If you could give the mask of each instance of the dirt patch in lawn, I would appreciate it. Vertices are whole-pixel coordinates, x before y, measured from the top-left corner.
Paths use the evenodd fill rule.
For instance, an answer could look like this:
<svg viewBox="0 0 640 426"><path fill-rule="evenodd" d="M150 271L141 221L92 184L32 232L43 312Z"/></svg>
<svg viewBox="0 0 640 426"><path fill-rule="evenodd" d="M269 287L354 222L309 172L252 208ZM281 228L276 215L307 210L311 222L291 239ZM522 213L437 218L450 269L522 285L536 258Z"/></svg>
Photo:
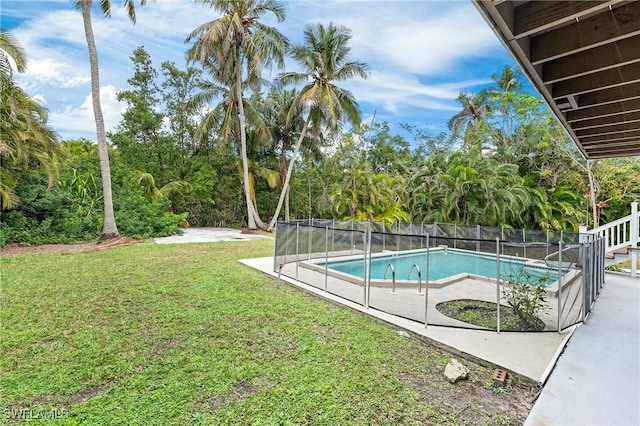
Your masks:
<svg viewBox="0 0 640 426"><path fill-rule="evenodd" d="M408 384L411 389L419 395L419 399L431 408L414 416L424 424L477 425L522 425L533 406L541 388L524 380L518 376L509 372L506 381L501 384L493 381L494 368L485 367L434 348L426 349L416 345L399 354L397 361L402 366L397 374L400 381ZM444 376L445 366L452 358L456 358L469 369L469 378L450 384ZM406 407L410 412L413 407Z"/></svg>
<svg viewBox="0 0 640 426"><path fill-rule="evenodd" d="M95 242L88 242L73 244L46 244L34 246L26 246L15 244L10 244L5 247L0 248L0 257L4 257L28 254L61 253L66 253L89 252L124 246L137 243L140 241L127 237L120 237L122 238L111 239L99 244Z"/></svg>
<svg viewBox="0 0 640 426"><path fill-rule="evenodd" d="M96 385L92 385L75 393L70 396L70 402L71 406L75 405L82 402L86 401L107 390L114 384L109 382L102 384Z"/></svg>
<svg viewBox="0 0 640 426"><path fill-rule="evenodd" d="M220 395L210 402L209 406L212 413L214 413L224 405L233 402L243 401L245 399L254 394L259 390L258 387L247 381L241 380L233 386L229 393L225 395Z"/></svg>

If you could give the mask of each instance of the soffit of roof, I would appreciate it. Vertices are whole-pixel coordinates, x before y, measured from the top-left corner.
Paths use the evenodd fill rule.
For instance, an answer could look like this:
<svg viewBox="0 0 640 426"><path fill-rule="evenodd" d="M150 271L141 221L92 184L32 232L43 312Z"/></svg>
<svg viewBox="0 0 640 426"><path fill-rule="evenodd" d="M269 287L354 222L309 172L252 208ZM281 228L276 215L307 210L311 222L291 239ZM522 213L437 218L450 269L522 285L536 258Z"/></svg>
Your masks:
<svg viewBox="0 0 640 426"><path fill-rule="evenodd" d="M591 159L640 155L640 1L611 0L607 1L533 1L511 0L472 0L480 12L512 54L563 125L586 159Z"/></svg>

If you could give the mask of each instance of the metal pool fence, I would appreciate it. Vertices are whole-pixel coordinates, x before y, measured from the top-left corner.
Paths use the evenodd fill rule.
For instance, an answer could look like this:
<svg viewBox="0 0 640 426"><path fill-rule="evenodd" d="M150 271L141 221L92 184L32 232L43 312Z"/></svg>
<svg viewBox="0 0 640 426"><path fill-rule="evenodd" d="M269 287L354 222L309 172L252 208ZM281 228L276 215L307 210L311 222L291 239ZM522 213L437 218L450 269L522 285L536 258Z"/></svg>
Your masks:
<svg viewBox="0 0 640 426"><path fill-rule="evenodd" d="M288 277L361 305L367 309L374 309L429 325L499 331L561 331L586 319L604 284L604 240L596 235L549 231L543 231L434 223L427 224L397 223L389 226L382 223L312 219L277 223L274 269L279 275ZM489 272L468 272L466 268L487 261L493 262ZM463 272L454 271L455 258L464 258ZM413 261L396 262L408 254L412 255ZM345 260L355 272L339 267ZM451 269L451 275L439 276ZM536 288L544 280L546 287ZM381 278L381 266L385 274ZM433 272L440 270L438 277Z"/></svg>

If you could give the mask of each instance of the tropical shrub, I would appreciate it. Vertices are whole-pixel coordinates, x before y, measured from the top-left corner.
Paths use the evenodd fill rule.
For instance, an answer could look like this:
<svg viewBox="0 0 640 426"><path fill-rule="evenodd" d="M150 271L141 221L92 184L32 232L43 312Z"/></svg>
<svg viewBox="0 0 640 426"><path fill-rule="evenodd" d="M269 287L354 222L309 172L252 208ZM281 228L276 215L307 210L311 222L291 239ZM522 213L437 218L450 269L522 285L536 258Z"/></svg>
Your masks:
<svg viewBox="0 0 640 426"><path fill-rule="evenodd" d="M536 277L526 270L524 266L512 267L503 277L502 296L513 310L523 330L535 329L538 322L538 316L546 310L548 306L548 300L545 289L546 276Z"/></svg>
<svg viewBox="0 0 640 426"><path fill-rule="evenodd" d="M67 243L97 239L100 235L102 227L102 193L99 170L94 145L87 141L73 141L61 145L67 159L60 160L60 178L58 184L50 188L46 172L35 170L24 172L18 176L15 192L21 201L13 209L3 209L0 225L0 245L11 243L31 245L51 243ZM152 199L147 196L144 188L137 183L134 172L124 170L115 160L112 176L114 191L114 208L121 235L139 238L168 235L177 231L177 227L186 220L187 214L172 213L169 199Z"/></svg>
<svg viewBox="0 0 640 426"><path fill-rule="evenodd" d="M117 195L114 201L115 215L121 235L139 239L157 236L165 236L170 235L176 232L178 225L184 222L187 217L187 213L179 214L175 214L169 211L170 203L168 200L159 199L150 201L143 195L137 192L132 191L121 195Z"/></svg>

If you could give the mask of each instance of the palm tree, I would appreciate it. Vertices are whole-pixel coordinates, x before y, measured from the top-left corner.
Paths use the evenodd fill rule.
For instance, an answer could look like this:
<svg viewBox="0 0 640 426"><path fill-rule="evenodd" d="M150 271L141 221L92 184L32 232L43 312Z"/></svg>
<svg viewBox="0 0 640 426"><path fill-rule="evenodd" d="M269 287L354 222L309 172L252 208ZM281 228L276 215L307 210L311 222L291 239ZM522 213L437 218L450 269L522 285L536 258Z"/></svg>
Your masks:
<svg viewBox="0 0 640 426"><path fill-rule="evenodd" d="M15 38L12 33L4 29L0 29L0 74L2 78L11 78L13 73L10 58L15 65L18 72L22 73L26 71L26 54L20 43Z"/></svg>
<svg viewBox="0 0 640 426"><path fill-rule="evenodd" d="M160 188L157 187L155 179L153 175L143 170L136 170L133 174L135 181L142 190L147 198L151 200L166 199L170 197L174 193L182 191L188 191L192 188L188 182L180 180L170 182Z"/></svg>
<svg viewBox="0 0 640 426"><path fill-rule="evenodd" d="M331 201L339 219L372 221L377 222L383 221L388 224L398 221L409 221L410 217L406 211L408 196L405 186L405 180L400 176L392 176L385 173L378 173L351 158L350 166L345 172L345 176L341 187L331 195Z"/></svg>
<svg viewBox="0 0 640 426"><path fill-rule="evenodd" d="M507 65L499 76L495 74L492 75L491 78L497 85L499 89L503 92L515 92L522 89L522 84L520 81L521 75L520 71L517 70L512 67Z"/></svg>
<svg viewBox="0 0 640 426"><path fill-rule="evenodd" d="M47 172L50 187L58 177L58 171L55 156L61 152L57 140L56 133L47 126L47 110L26 94L20 86L12 80L13 72L11 62L15 63L17 72L24 72L26 68L26 55L21 46L11 33L5 30L0 30L0 90L3 94L0 98L0 161L2 165L0 172L0 190L1 208L6 209L14 207L20 200L14 192L18 171L30 168L34 160Z"/></svg>
<svg viewBox="0 0 640 426"><path fill-rule="evenodd" d="M186 110L196 114L205 111L195 131L194 138L202 144L213 134L220 137L226 145L240 139L240 124L237 113L236 91L226 81L221 69L220 69L207 62L203 67L211 79L201 78L197 84L199 90L186 104ZM269 130L262 117L262 114L251 99L243 98L242 102L245 119L250 123L253 131L262 139L269 139ZM255 75L251 75L242 82L243 87L249 86L256 89L260 86L260 82ZM208 106L216 100L220 100L212 109ZM245 141L247 136L247 128L245 124Z"/></svg>
<svg viewBox="0 0 640 426"><path fill-rule="evenodd" d="M451 118L448 123L448 127L453 133L454 138L464 134L464 140L467 145L473 145L472 137L480 130L480 126L491 112L491 106L489 102L489 93L486 91L482 91L474 95L464 92L460 93L457 99L463 109Z"/></svg>
<svg viewBox="0 0 640 426"><path fill-rule="evenodd" d="M276 161L269 161L269 159L274 160L270 147L265 145L265 141L259 132L252 129L247 132L247 153L249 177L248 183L252 204L255 212L258 212L256 196L256 178L259 177L265 181L270 189L276 188L280 183L280 177L278 172L274 166ZM238 161L237 168L242 175L242 164ZM265 226L259 219L259 215L257 215L258 226Z"/></svg>
<svg viewBox="0 0 640 426"><path fill-rule="evenodd" d="M304 123L304 118L300 115L289 117L289 112L297 94L296 89L286 89L282 87L273 87L265 98L258 103L261 115L264 117L265 123L271 132L271 137L274 143L274 147L277 148L279 157L279 182L284 183L288 166L287 159L287 154L294 146L299 134L302 130ZM302 148L307 148L310 153L317 157L321 155L319 146L318 139L306 136L303 141ZM289 221L290 216L289 207L289 190L287 190L285 197L285 221Z"/></svg>
<svg viewBox="0 0 640 426"><path fill-rule="evenodd" d="M294 164L307 131L311 129L314 136L318 136L322 130L337 131L345 120L355 125L359 125L361 118L360 109L352 93L335 85L333 81L344 81L355 77L368 78L368 68L366 64L349 60L350 49L348 43L351 38L351 32L347 27L330 24L326 26L320 24L316 26L308 25L304 32L304 43L293 47L290 55L303 67L303 72L291 72L280 74L276 79L282 84L305 84L298 93L289 111L288 120L293 120L306 111L307 116L297 141L293 150L276 210L272 219L267 226L267 230L272 229L278 218L289 184Z"/></svg>
<svg viewBox="0 0 640 426"><path fill-rule="evenodd" d="M119 237L113 209L113 203L111 185L111 176L103 115L100 100L100 93L99 70L97 52L92 26L91 15L91 7L94 0L74 0L75 7L82 10L83 23L89 54L91 77L91 86L92 102L96 127L98 151L99 156L103 191L104 215L103 231L97 243L101 243L106 240ZM135 24L136 20L134 0L123 0L129 18ZM111 0L99 0L101 11L107 17L111 17ZM146 5L146 0L140 0L140 6Z"/></svg>
<svg viewBox="0 0 640 426"><path fill-rule="evenodd" d="M493 74L491 79L496 83L497 87L490 90L493 100L496 104L502 118L503 124L500 141L502 142L499 148L507 148L509 139L512 135L512 122L513 120L511 112L515 105L516 95L523 87L520 79L522 74L510 66L506 66L500 75Z"/></svg>
<svg viewBox="0 0 640 426"><path fill-rule="evenodd" d="M535 225L537 229L548 230L569 230L573 231L577 230L580 220L580 211L577 203L578 199L578 195L572 188L564 187L557 187L553 192L549 193L539 186L529 186L529 202L521 222L517 224L521 226ZM531 184L538 184L530 176L528 180L532 180Z"/></svg>
<svg viewBox="0 0 640 426"><path fill-rule="evenodd" d="M437 177L446 169L449 158L449 153L442 151L438 151L429 155L423 165L409 179L410 183L410 205L412 221L430 221L444 222L441 212L442 199L440 185Z"/></svg>
<svg viewBox="0 0 640 426"><path fill-rule="evenodd" d="M229 86L231 96L229 100L237 116L238 136L240 140L240 154L243 171L242 175L247 209L247 224L250 229L255 229L257 213L253 206L249 189L249 175L247 154L246 125L243 91L244 72L246 66L246 78L259 77L263 66L270 66L273 61L280 67L284 66L284 54L288 45L287 38L275 29L259 22L260 18L269 13L273 14L280 23L285 19L284 8L274 0L198 0L203 3L210 4L212 8L223 16L199 26L188 35L186 42L195 41L187 55L189 59L218 69L218 77Z"/></svg>
<svg viewBox="0 0 640 426"><path fill-rule="evenodd" d="M236 92L225 83L220 69L214 67L206 63L203 68L210 74L211 79L201 79L197 85L200 90L187 103L187 111L196 112L206 110L196 129L194 138L201 144L205 143L211 134L217 135L226 144L239 140L240 125L236 111ZM261 167L250 159L252 151L258 151L257 145L263 144L265 140L270 140L270 131L262 116L262 112L257 109L261 105L254 105L255 98L248 99L243 97L242 101L246 119L250 125L245 126L246 154L244 162L240 156L236 164L243 187L248 189L251 206L251 218L255 220L259 226L265 226L259 217L255 194L255 175L265 178L271 188L275 187L280 181L276 175L274 179L272 171L265 167ZM258 83L254 75L243 81L243 87L254 86ZM247 164L247 180L243 178L244 164ZM219 103L212 108L206 107L219 98Z"/></svg>

